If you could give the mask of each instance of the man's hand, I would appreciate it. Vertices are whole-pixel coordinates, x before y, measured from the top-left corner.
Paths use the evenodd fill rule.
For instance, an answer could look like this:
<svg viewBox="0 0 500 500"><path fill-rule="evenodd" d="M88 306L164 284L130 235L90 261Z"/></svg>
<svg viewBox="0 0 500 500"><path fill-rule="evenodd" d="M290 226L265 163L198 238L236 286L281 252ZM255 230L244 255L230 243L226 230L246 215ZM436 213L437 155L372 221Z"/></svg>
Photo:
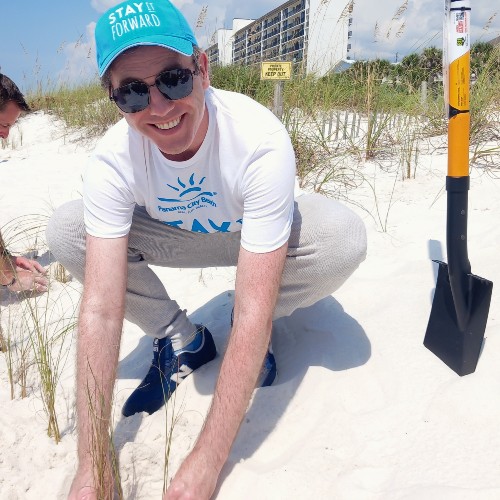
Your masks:
<svg viewBox="0 0 500 500"><path fill-rule="evenodd" d="M31 260L21 256L11 256L11 260L17 268L24 269L32 272L37 273L44 275L48 272L42 267L40 263L35 260Z"/></svg>
<svg viewBox="0 0 500 500"><path fill-rule="evenodd" d="M14 283L8 287L9 290L15 292L27 291L44 292L48 290L48 281L46 277L47 272L37 261L28 259L24 257L14 256L10 256L10 266L16 279Z"/></svg>
<svg viewBox="0 0 500 500"><path fill-rule="evenodd" d="M210 499L216 487L219 472L213 465L211 466L210 461L200 453L195 450L193 450L184 461L171 482L162 500L206 500Z"/></svg>
<svg viewBox="0 0 500 500"><path fill-rule="evenodd" d="M97 491L92 485L93 484L92 473L86 474L77 473L72 483L70 491L68 496L68 500L98 500Z"/></svg>
<svg viewBox="0 0 500 500"><path fill-rule="evenodd" d="M114 492L114 483L109 467L106 467L106 471L105 478L103 478L100 487L95 487L93 477L91 470L78 470L76 475L72 483L70 491L68 496L68 500L112 500Z"/></svg>

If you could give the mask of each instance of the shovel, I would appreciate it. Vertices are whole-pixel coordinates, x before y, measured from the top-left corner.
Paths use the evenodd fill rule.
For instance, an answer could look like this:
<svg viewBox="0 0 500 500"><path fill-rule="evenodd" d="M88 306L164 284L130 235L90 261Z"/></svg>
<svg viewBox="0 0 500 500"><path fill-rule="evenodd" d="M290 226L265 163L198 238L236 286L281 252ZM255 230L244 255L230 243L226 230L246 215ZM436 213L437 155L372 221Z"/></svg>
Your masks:
<svg viewBox="0 0 500 500"><path fill-rule="evenodd" d="M470 69L470 0L445 0L444 49L443 65L445 90L448 112L448 174L446 179L447 201L447 246L448 264L435 260L439 267L432 308L423 344L461 377L474 372L480 355L491 299L493 282L472 274L467 249L467 231L469 172L469 138L470 124L469 101Z"/></svg>

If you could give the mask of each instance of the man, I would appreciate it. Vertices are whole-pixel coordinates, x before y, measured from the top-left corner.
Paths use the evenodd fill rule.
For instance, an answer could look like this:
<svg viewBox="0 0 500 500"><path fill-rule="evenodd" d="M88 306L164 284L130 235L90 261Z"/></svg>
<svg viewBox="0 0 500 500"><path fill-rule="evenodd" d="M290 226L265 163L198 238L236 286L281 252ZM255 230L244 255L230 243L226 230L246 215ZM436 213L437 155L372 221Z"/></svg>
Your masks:
<svg viewBox="0 0 500 500"><path fill-rule="evenodd" d="M45 276L46 272L44 268L37 262L20 256L13 256L8 250L0 232L0 287L13 292L30 291L43 292L47 290L47 280ZM23 112L29 112L30 108L26 102L24 96L14 82L7 76L0 74L0 139L7 139L11 128L17 121Z"/></svg>
<svg viewBox="0 0 500 500"><path fill-rule="evenodd" d="M180 267L237 266L233 326L210 409L198 441L173 478L164 498L210 498L214 489L256 385L270 385L276 374L276 363L270 347L272 321L329 295L349 277L366 255L366 234L361 220L343 205L315 194L298 196L294 201L295 165L293 151L287 131L269 110L243 95L210 88L207 57L198 48L194 35L183 16L168 0L124 2L106 12L97 23L95 33L99 74L111 97L125 118L109 130L97 147L85 173L83 203L69 202L55 212L47 229L48 244L57 257L85 285L79 317L77 366L78 467L69 498L97 498L92 446L97 434L105 443L124 315L156 340L150 372L124 404L124 416L141 411L156 412L186 375L215 357L215 345L206 326L192 324L148 265ZM89 408L97 409L99 418L89 419Z"/></svg>

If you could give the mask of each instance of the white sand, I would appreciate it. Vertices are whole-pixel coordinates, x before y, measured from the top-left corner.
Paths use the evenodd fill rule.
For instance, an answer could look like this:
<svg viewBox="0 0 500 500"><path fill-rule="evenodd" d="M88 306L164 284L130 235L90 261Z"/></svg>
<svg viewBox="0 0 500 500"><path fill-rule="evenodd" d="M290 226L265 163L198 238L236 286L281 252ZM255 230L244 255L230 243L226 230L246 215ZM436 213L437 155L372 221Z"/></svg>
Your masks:
<svg viewBox="0 0 500 500"><path fill-rule="evenodd" d="M257 390L218 485L216 497L222 499L461 500L491 500L500 498L500 315L497 292L494 288L483 351L475 373L461 378L422 345L431 308L437 268L430 258L446 259L446 194L443 189L446 172L445 149L420 157L415 179L394 182L396 174L367 163L363 172L374 181L377 202L367 184L348 195L366 210L354 206L366 222L370 244L367 259L337 294L276 323L273 343L280 379L273 387ZM74 400L74 341L66 340L57 403L62 440L58 445L48 436L36 368L29 369L28 397L11 399L5 355L0 353L0 500L64 499L75 471L76 447ZM81 174L92 145L75 145L49 117L37 113L23 120L13 136L14 147L0 148L0 227L16 217L32 214L50 214L51 208L81 195ZM120 419L120 407L149 367L152 343L133 324L125 323L115 401L115 443L118 451L125 499L161 499L163 480L165 433L165 412ZM189 312L194 321L205 323L213 331L219 353L223 353L228 336L234 285L234 268L196 270L158 269L171 295ZM489 172L473 169L469 199L469 253L473 273L500 284L500 181ZM173 474L196 439L208 408L221 360L221 356L186 379L177 391L175 410L179 418L173 432L169 476ZM29 301L16 301L15 295L0 291L1 320L5 337L9 328L17 341L22 323L18 316ZM57 304L68 312L78 299L81 288L76 281L65 285L52 281L48 302L57 317ZM382 231L376 212L377 204L383 222L388 212L387 231ZM48 255L42 252L42 262L49 264Z"/></svg>

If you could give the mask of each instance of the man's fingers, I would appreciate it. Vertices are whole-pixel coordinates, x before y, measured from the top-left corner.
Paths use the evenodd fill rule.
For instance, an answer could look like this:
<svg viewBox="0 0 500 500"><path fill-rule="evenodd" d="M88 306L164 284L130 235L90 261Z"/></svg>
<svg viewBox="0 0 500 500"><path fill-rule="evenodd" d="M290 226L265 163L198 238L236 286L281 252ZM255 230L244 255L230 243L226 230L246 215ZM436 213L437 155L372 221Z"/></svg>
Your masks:
<svg viewBox="0 0 500 500"><path fill-rule="evenodd" d="M34 275L33 284L33 290L37 291L38 292L44 292L48 290L48 279L43 276L38 275Z"/></svg>
<svg viewBox="0 0 500 500"><path fill-rule="evenodd" d="M33 268L37 271L43 275L45 275L47 274L47 270L39 263L36 261L32 261Z"/></svg>
<svg viewBox="0 0 500 500"><path fill-rule="evenodd" d="M48 280L45 276L35 275L34 278L34 282L37 284L45 286L48 284Z"/></svg>
<svg viewBox="0 0 500 500"><path fill-rule="evenodd" d="M34 287L35 290L39 292L46 292L48 289L47 283L45 279L45 282L35 282Z"/></svg>
<svg viewBox="0 0 500 500"><path fill-rule="evenodd" d="M37 274L46 275L47 273L46 269L37 262L35 261L28 261L26 264L24 269L34 273Z"/></svg>
<svg viewBox="0 0 500 500"><path fill-rule="evenodd" d="M19 269L30 271L39 274L45 275L47 272L43 266L37 261L32 259L28 259L24 257L18 257L13 257L13 262L19 271Z"/></svg>
<svg viewBox="0 0 500 500"><path fill-rule="evenodd" d="M44 292L48 290L48 279L44 276L34 272L24 270L18 272L16 276L16 280L14 284L8 288L9 290L15 292L25 291L29 291Z"/></svg>

